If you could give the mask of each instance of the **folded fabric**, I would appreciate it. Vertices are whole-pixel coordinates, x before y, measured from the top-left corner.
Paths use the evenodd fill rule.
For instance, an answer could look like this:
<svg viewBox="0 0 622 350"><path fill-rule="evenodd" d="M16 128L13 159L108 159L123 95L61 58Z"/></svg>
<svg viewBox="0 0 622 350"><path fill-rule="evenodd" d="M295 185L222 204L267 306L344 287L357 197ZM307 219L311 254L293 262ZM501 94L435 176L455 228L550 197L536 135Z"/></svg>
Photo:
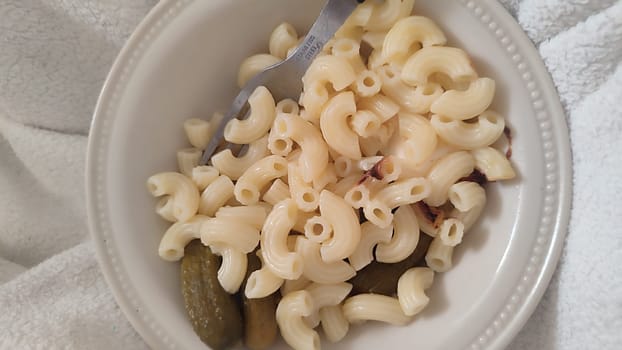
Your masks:
<svg viewBox="0 0 622 350"><path fill-rule="evenodd" d="M0 220L0 327L0 349L142 349L147 347L122 314L105 282L97 264L86 226L83 177L87 134L98 93L112 61L133 29L157 0L5 0L0 3ZM618 208L622 200L622 111L622 2L613 0L499 0L518 21L537 46L552 76L567 114L571 134L574 172L574 197L568 238L559 267L542 301L525 327L508 349L615 349L622 343L622 217Z"/></svg>

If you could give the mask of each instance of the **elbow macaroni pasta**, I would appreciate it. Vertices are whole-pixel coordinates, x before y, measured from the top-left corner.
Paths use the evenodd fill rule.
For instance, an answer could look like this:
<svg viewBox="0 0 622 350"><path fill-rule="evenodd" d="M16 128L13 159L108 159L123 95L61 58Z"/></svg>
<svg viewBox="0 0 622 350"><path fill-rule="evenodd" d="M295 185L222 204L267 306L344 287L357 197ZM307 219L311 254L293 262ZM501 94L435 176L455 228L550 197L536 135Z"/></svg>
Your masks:
<svg viewBox="0 0 622 350"><path fill-rule="evenodd" d="M187 177L181 174L172 172L167 172L151 176L147 181L147 187L150 193L155 197L166 196L170 196L169 200L172 206L171 211L171 216L177 221L187 221L198 212L200 198L198 190L192 181Z"/></svg>
<svg viewBox="0 0 622 350"><path fill-rule="evenodd" d="M491 147L486 147L471 151L471 153L475 159L475 168L484 174L489 181L506 180L513 179L516 175L508 159L499 151Z"/></svg>
<svg viewBox="0 0 622 350"><path fill-rule="evenodd" d="M282 60L280 58L269 54L257 54L249 57L242 62L239 69L237 82L240 89L250 80L256 75L268 67L277 64Z"/></svg>
<svg viewBox="0 0 622 350"><path fill-rule="evenodd" d="M222 151L214 155L211 160L213 165L222 175L226 175L233 180L238 180L246 170L263 158L269 155L268 144L268 137L265 136L250 143L246 152L243 156L237 157L228 149Z"/></svg>
<svg viewBox="0 0 622 350"><path fill-rule="evenodd" d="M342 91L356 80L356 74L354 69L346 58L332 55L329 55L316 58L303 77L302 80L305 87L309 84L313 82L321 84L323 86L329 83L335 91Z"/></svg>
<svg viewBox="0 0 622 350"><path fill-rule="evenodd" d="M453 266L452 255L486 208L485 182L511 179L517 176L507 156L495 148L506 126L504 117L490 110L495 94L495 80L478 76L464 50L445 46L448 38L431 19L411 14L415 0L370 1L361 4L315 58L302 78L303 89L297 101L289 98L277 101L265 87L258 87L249 98L248 118L231 120L225 127L225 141L236 144L212 156L209 165L199 164L202 153L223 117L216 112L211 120L187 119L183 125L188 145L177 152L179 173L159 173L147 179L147 188L156 199L155 212L170 224L160 241L158 255L171 262L183 258L185 245L197 238L223 259L217 274L220 286L229 294L244 293L249 298L263 298L279 292L276 319L286 343L295 348L319 349L319 334L314 330L320 323L329 342L342 340L352 324L373 320L404 326L431 301L426 292L434 280L434 273L447 271ZM399 277L393 296L366 293L347 282L375 260L381 265L397 263L413 256L419 245L426 250L413 266ZM266 67L282 61L303 42L291 24L281 23L270 35L268 52L248 57L239 68L238 84L244 84ZM262 267L247 275L248 254L258 254ZM245 291L238 290L247 277ZM242 154L233 153L238 149L247 150Z"/></svg>
<svg viewBox="0 0 622 350"><path fill-rule="evenodd" d="M269 48L270 54L281 59L285 59L289 50L297 46L298 42L298 35L295 29L291 24L284 22L275 28L270 37L269 42Z"/></svg>
<svg viewBox="0 0 622 350"><path fill-rule="evenodd" d="M411 178L409 179L400 181L389 185L376 194L364 209L366 217L373 223L382 228L387 227L393 219L393 215L390 210L403 205L412 204L430 196L432 189L430 182L423 178Z"/></svg>
<svg viewBox="0 0 622 350"><path fill-rule="evenodd" d="M371 196L369 188L363 184L358 184L353 187L348 191L344 194L344 200L351 206L356 209L362 208L368 205L370 201L370 196Z"/></svg>
<svg viewBox="0 0 622 350"><path fill-rule="evenodd" d="M415 45L423 47L442 45L446 44L446 38L444 34L433 21L428 18L420 16L411 16L399 20L388 32L385 38L382 49L382 56L385 61L392 61L403 62L414 53L411 48Z"/></svg>
<svg viewBox="0 0 622 350"><path fill-rule="evenodd" d="M304 228L304 234L306 238L313 242L321 244L330 239L333 231L332 225L322 216L314 216L306 221Z"/></svg>
<svg viewBox="0 0 622 350"><path fill-rule="evenodd" d="M317 315L317 317L311 317L316 319L316 322L312 322L313 326L315 327L319 321L319 311L324 307L340 305L348 295L352 289L352 285L345 282L333 284L326 284L312 283L304 289L309 292L313 300L314 306L313 314Z"/></svg>
<svg viewBox="0 0 622 350"><path fill-rule="evenodd" d="M388 97L381 94L377 94L371 97L360 99L357 103L357 107L361 110L367 110L373 113L378 117L381 124L391 119L398 113L400 108L398 104Z"/></svg>
<svg viewBox="0 0 622 350"><path fill-rule="evenodd" d="M230 178L224 175L217 178L202 192L201 196L200 205L198 211L201 214L209 216L213 216L217 210L230 200L234 194L234 185Z"/></svg>
<svg viewBox="0 0 622 350"><path fill-rule="evenodd" d="M360 294L349 298L344 302L343 309L344 315L350 323L359 323L370 320L388 323L395 325L404 325L410 322L411 318L405 315L397 298L387 296L378 294Z"/></svg>
<svg viewBox="0 0 622 350"><path fill-rule="evenodd" d="M340 57L345 59L350 65L353 69L355 73L360 74L366 68L360 55L360 46L359 41L355 40L351 38L339 38L334 41L332 47L332 55L336 57Z"/></svg>
<svg viewBox="0 0 622 350"><path fill-rule="evenodd" d="M270 268L269 268L263 263L261 250L258 250L256 254L262 262L262 267L258 270L253 271L248 278L244 293L245 293L246 297L250 299L264 298L272 294L281 287L284 281L281 277L275 275Z"/></svg>
<svg viewBox="0 0 622 350"><path fill-rule="evenodd" d="M382 123L382 121L373 112L365 110L359 110L354 114L349 122L351 129L358 135L362 137L369 137L376 133L379 129Z"/></svg>
<svg viewBox="0 0 622 350"><path fill-rule="evenodd" d="M287 173L287 161L282 157L273 155L262 159L247 169L239 179L235 185L234 192L236 200L245 205L256 204L259 200L261 189L267 185L272 180L285 176Z"/></svg>
<svg viewBox="0 0 622 350"><path fill-rule="evenodd" d="M398 300L405 315L410 316L414 316L423 310L429 302L429 297L425 294L425 290L431 287L434 277L434 272L428 268L413 268L408 270L399 278L397 290Z"/></svg>
<svg viewBox="0 0 622 350"><path fill-rule="evenodd" d="M425 260L428 266L433 270L437 272L445 272L449 270L453 265L452 258L454 246L445 245L440 237L435 237L429 247L426 255Z"/></svg>
<svg viewBox="0 0 622 350"><path fill-rule="evenodd" d="M298 210L295 204L290 198L275 205L273 209L268 216L262 229L261 240L263 262L275 275L285 279L296 279L300 277L303 272L304 261L300 253L290 251L287 246L287 238L296 221Z"/></svg>
<svg viewBox="0 0 622 350"><path fill-rule="evenodd" d="M428 177L431 187L431 192L424 201L431 206L439 206L446 202L448 198L449 188L461 178L468 176L473 170L475 165L473 156L470 153L463 151L448 154L436 162L430 171Z"/></svg>
<svg viewBox="0 0 622 350"><path fill-rule="evenodd" d="M454 208L451 213L451 216L459 220L463 223L465 231L468 231L475 223L481 214L486 204L486 197L485 190L477 184L472 182L462 182L452 186L453 194L450 190L450 199L455 202L460 204L460 208L458 207ZM468 186L468 193L466 189L459 189L458 186L463 187ZM470 198L464 198L467 194ZM465 192L463 194L459 192Z"/></svg>
<svg viewBox="0 0 622 350"><path fill-rule="evenodd" d="M309 240L303 237L297 238L296 246L296 250L302 257L304 261L304 270L303 275L308 279L314 282L328 284L343 282L353 277L356 273L354 269L346 262L342 260L338 260L330 263L325 262L320 255L320 245Z"/></svg>
<svg viewBox="0 0 622 350"><path fill-rule="evenodd" d="M319 176L319 177L313 180L313 186L316 190L321 191L319 190L326 188L329 184L335 184L338 180L338 178L335 169L334 163L328 163L324 171Z"/></svg>
<svg viewBox="0 0 622 350"><path fill-rule="evenodd" d="M474 182L466 181L462 181L451 186L449 190L448 197L455 209L461 212L466 212L477 206L483 206L486 200L485 190L481 186Z"/></svg>
<svg viewBox="0 0 622 350"><path fill-rule="evenodd" d="M267 216L266 208L260 205L255 205L251 206L238 206L234 207L230 206L222 207L217 210L214 217L220 218L224 218L232 220L238 220L241 222L252 226L259 230L262 228Z"/></svg>
<svg viewBox="0 0 622 350"><path fill-rule="evenodd" d="M456 246L461 243L464 233L464 224L459 220L454 218L450 218L443 221L439 228L438 232L438 236L441 240L444 245L451 246Z"/></svg>
<svg viewBox="0 0 622 350"><path fill-rule="evenodd" d="M160 198L156 204L155 210L157 214L161 216L165 220L171 222L175 222L178 220L174 216L173 212L174 208L174 204L172 200L171 201L171 196L166 195Z"/></svg>
<svg viewBox="0 0 622 350"><path fill-rule="evenodd" d="M382 50L383 45L387 32L383 31L367 31L361 36L361 41L366 43L368 45L374 50Z"/></svg>
<svg viewBox="0 0 622 350"><path fill-rule="evenodd" d="M288 180L291 198L293 199L300 210L307 212L313 212L318 208L320 195L318 191L310 184L304 181L301 169L294 163L289 163L288 168Z"/></svg>
<svg viewBox="0 0 622 350"><path fill-rule="evenodd" d="M225 245L245 253L249 253L256 247L259 242L259 230L250 225L234 220L222 218L211 218L203 222L200 231L200 238L202 243L207 246L220 245Z"/></svg>
<svg viewBox="0 0 622 350"><path fill-rule="evenodd" d="M495 142L501 135L505 127L505 120L498 114L491 111L486 111L477 117L477 122L473 123L467 123L463 121L453 120L443 116L433 115L430 122L438 134L445 142L463 149L472 150L488 146Z"/></svg>
<svg viewBox="0 0 622 350"><path fill-rule="evenodd" d="M359 74L354 84L353 89L355 93L359 96L364 97L370 97L375 95L379 93L382 86L382 82L379 75L375 71L364 69Z"/></svg>
<svg viewBox="0 0 622 350"><path fill-rule="evenodd" d="M198 149L205 149L205 148L209 142L211 125L210 122L197 118L193 118L185 121L183 125L188 140L192 146Z"/></svg>
<svg viewBox="0 0 622 350"><path fill-rule="evenodd" d="M293 230L293 231L297 232L303 235L305 231L305 227L308 220L316 216L318 214L315 212L309 212L299 211L297 217L297 219L294 225ZM291 249L293 250L295 245L296 244L293 244ZM295 239L294 242L295 243Z"/></svg>
<svg viewBox="0 0 622 350"><path fill-rule="evenodd" d="M349 323L343 313L341 305L334 305L322 308L319 312L320 319L324 333L330 342L337 342L344 338L349 329Z"/></svg>
<svg viewBox="0 0 622 350"><path fill-rule="evenodd" d="M358 6L349 17L342 26L335 34L335 38L354 37L362 36L363 28L369 21L372 15L373 9L372 5L369 1ZM328 44L325 46L329 46Z"/></svg>
<svg viewBox="0 0 622 350"><path fill-rule="evenodd" d="M393 235L390 241L379 243L376 249L376 258L379 262L390 263L395 263L403 260L413 253L419 241L419 225L414 212L409 205L399 207L394 216L394 226Z"/></svg>
<svg viewBox="0 0 622 350"><path fill-rule="evenodd" d="M381 80L382 84L381 91L396 102L407 112L419 114L424 114L429 112L432 104L437 99L443 94L443 89L439 84L433 83L429 83L414 87L405 84L401 79L401 70L394 64L379 66L376 70Z"/></svg>
<svg viewBox="0 0 622 350"><path fill-rule="evenodd" d="M477 78L477 74L472 67L470 59L465 52L457 48L434 46L429 46L418 51L410 57L404 66L401 77L404 82L412 86L418 86L428 83L428 79L432 74L439 73L446 74L453 82L467 81L471 81Z"/></svg>
<svg viewBox="0 0 622 350"><path fill-rule="evenodd" d="M290 191L289 186L279 179L275 179L262 198L266 202L274 206L278 203L286 199L290 198Z"/></svg>
<svg viewBox="0 0 622 350"><path fill-rule="evenodd" d="M278 132L290 138L299 145L302 152L298 161L301 167L304 181L310 182L318 178L325 170L328 164L329 158L328 147L322 137L322 133L312 124L296 115L292 115L280 114L275 121L275 127Z"/></svg>
<svg viewBox="0 0 622 350"><path fill-rule="evenodd" d="M178 167L180 172L188 177L192 177L192 170L197 167L202 155L202 151L196 148L187 148L178 151L177 153Z"/></svg>
<svg viewBox="0 0 622 350"><path fill-rule="evenodd" d="M300 110L300 107L297 102L291 99L284 99L280 101L279 101L276 106L276 111L277 115L280 114L291 114L295 115L299 114Z"/></svg>
<svg viewBox="0 0 622 350"><path fill-rule="evenodd" d="M347 204L344 199L327 190L320 192L319 206L322 217L331 225L333 232L332 238L322 243L321 252L322 259L326 262L336 262L344 259L354 252L360 240L361 231L358 217L355 213L352 207Z"/></svg>
<svg viewBox="0 0 622 350"><path fill-rule="evenodd" d="M435 130L428 119L420 115L404 113L399 113L398 118L400 126L399 132L400 138L395 138L389 148L391 152L401 159L404 164L411 168L418 166L428 159L437 148L438 142Z"/></svg>
<svg viewBox="0 0 622 350"><path fill-rule="evenodd" d="M212 245L211 248L214 254L220 255L222 258L222 262L217 274L217 277L224 290L231 294L237 293L245 277L247 268L247 254L228 246Z"/></svg>
<svg viewBox="0 0 622 350"><path fill-rule="evenodd" d="M224 137L226 141L239 144L247 144L259 139L268 133L274 121L276 114L276 107L275 102L271 94L266 87L260 86L254 91L248 99L248 103L250 107L250 114L245 120L234 119L230 120L227 124L224 131Z"/></svg>
<svg viewBox="0 0 622 350"><path fill-rule="evenodd" d="M214 181L217 179L220 174L218 170L212 166L198 166L192 169L191 177L193 181L197 187L199 191L202 191Z"/></svg>
<svg viewBox="0 0 622 350"><path fill-rule="evenodd" d="M284 280L284 282L281 287L280 290L281 295L284 296L292 292L302 290L312 283L312 282L305 277L303 276L302 276L295 280Z"/></svg>
<svg viewBox="0 0 622 350"><path fill-rule="evenodd" d="M444 92L439 98L434 101L430 107L431 113L442 115L457 120L466 120L478 116L488 109L493 100L495 88L495 81L488 78L479 78L471 83L466 91L451 90Z"/></svg>
<svg viewBox="0 0 622 350"><path fill-rule="evenodd" d="M176 261L180 259L184 256L184 249L187 244L194 239L200 238L201 225L209 218L198 215L185 222L177 222L170 226L163 236L158 249L159 256L163 259L169 261Z"/></svg>
<svg viewBox="0 0 622 350"><path fill-rule="evenodd" d="M293 151L294 143L292 139L276 132L276 128L273 127L268 136L268 148L272 154L281 156L286 157Z"/></svg>
<svg viewBox="0 0 622 350"><path fill-rule="evenodd" d="M377 30L385 31L389 29L399 20L409 15L413 9L415 1L413 0L387 0L383 2L377 2L373 4L373 10L368 22L365 26L366 29L372 31L379 31Z"/></svg>
<svg viewBox="0 0 622 350"><path fill-rule="evenodd" d="M361 239L359 244L356 249L347 259L357 272L373 261L374 257L373 252L374 248L379 244L384 243L390 243L393 231L393 226L391 225L385 228L380 228L372 223L370 222L366 222L361 225Z"/></svg>
<svg viewBox="0 0 622 350"><path fill-rule="evenodd" d="M345 92L339 94L331 99L323 110L320 119L320 125L323 136L329 146L339 153L352 159L361 159L361 154L359 144L358 135L349 127L348 118L356 113L356 106L354 96L352 92Z"/></svg>
<svg viewBox="0 0 622 350"><path fill-rule="evenodd" d="M320 350L320 341L318 333L304 323L303 317L307 317L311 315L314 308L313 299L308 291L303 290L290 293L283 297L277 306L276 315L277 322L281 331L281 334L286 342L294 349L307 349Z"/></svg>

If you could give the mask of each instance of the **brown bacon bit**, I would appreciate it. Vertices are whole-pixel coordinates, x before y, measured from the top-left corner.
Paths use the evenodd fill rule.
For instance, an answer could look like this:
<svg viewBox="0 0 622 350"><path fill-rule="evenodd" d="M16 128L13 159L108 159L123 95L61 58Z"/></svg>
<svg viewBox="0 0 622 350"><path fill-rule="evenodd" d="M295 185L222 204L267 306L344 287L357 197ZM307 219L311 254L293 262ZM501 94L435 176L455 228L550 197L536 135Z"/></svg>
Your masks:
<svg viewBox="0 0 622 350"><path fill-rule="evenodd" d="M511 129L510 129L506 126L503 131L503 132L506 137L508 141L508 148L506 152L506 156L509 160L511 158L512 154L512 136Z"/></svg>
<svg viewBox="0 0 622 350"><path fill-rule="evenodd" d="M415 203L415 204L419 210L428 221L437 229L442 223L444 219L444 213L441 209L436 207L432 207L428 205L425 202L422 201Z"/></svg>
<svg viewBox="0 0 622 350"><path fill-rule="evenodd" d="M357 185L361 185L362 184L370 177L369 174L365 173L364 173L361 178L357 183Z"/></svg>
<svg viewBox="0 0 622 350"><path fill-rule="evenodd" d="M487 177L477 169L473 169L475 170L469 175L458 180L458 182L467 181L478 183L480 186L484 186L488 181Z"/></svg>
<svg viewBox="0 0 622 350"><path fill-rule="evenodd" d="M383 158L375 164L368 172L370 176L378 180L382 180L384 178L383 171L383 165L386 158Z"/></svg>
<svg viewBox="0 0 622 350"><path fill-rule="evenodd" d="M382 180L384 177L382 167L385 159L384 157L379 161L370 169L363 174L361 178L357 184L359 185L365 182L370 177L378 180Z"/></svg>

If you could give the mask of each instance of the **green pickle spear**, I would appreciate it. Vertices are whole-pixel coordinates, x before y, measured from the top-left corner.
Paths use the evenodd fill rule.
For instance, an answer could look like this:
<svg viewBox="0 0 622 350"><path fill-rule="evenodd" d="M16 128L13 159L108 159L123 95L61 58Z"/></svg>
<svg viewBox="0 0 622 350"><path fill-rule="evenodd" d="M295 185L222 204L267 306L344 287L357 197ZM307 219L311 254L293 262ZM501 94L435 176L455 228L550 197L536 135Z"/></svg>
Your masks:
<svg viewBox="0 0 622 350"><path fill-rule="evenodd" d="M199 240L195 240L186 246L181 265L182 292L185 302L185 307L194 329L200 339L214 350L218 350L230 348L242 339L243 323L236 297L227 293L221 286L218 280L217 274L220 264L219 256L214 255L208 247L203 246Z"/></svg>
<svg viewBox="0 0 622 350"><path fill-rule="evenodd" d="M400 277L404 272L420 263L424 258L432 239L432 238L421 231L418 244L415 250L411 255L401 262L389 264L373 261L368 265L357 273L353 278L348 281L353 285L351 295L370 293L381 294L391 296L395 294L397 290L397 284Z"/></svg>
<svg viewBox="0 0 622 350"><path fill-rule="evenodd" d="M248 267L246 277L240 291L241 296L245 326L244 344L251 350L263 350L268 348L273 344L277 337L278 329L276 318L276 310L278 303L279 294L276 292L267 297L256 299L250 299L245 296L244 292L247 280L252 272L261 268L261 263L255 252L248 253Z"/></svg>

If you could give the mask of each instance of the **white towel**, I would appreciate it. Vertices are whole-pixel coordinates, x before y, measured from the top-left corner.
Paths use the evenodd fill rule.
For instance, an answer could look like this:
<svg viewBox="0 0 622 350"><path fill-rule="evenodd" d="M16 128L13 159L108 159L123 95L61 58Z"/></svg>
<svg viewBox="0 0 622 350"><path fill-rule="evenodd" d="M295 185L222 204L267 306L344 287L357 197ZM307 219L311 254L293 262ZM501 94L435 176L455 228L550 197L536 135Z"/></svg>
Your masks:
<svg viewBox="0 0 622 350"><path fill-rule="evenodd" d="M0 349L141 349L147 347L122 315L104 281L96 262L85 224L83 184L84 154L89 123L96 98L106 73L123 42L157 0L1 0L0 5L0 224ZM619 208L622 201L622 89L622 1L611 0L500 0L516 18L536 44L555 82L568 117L571 132L574 172L574 198L568 238L559 267L542 301L524 329L510 345L509 349L617 349L622 342L622 212Z"/></svg>

